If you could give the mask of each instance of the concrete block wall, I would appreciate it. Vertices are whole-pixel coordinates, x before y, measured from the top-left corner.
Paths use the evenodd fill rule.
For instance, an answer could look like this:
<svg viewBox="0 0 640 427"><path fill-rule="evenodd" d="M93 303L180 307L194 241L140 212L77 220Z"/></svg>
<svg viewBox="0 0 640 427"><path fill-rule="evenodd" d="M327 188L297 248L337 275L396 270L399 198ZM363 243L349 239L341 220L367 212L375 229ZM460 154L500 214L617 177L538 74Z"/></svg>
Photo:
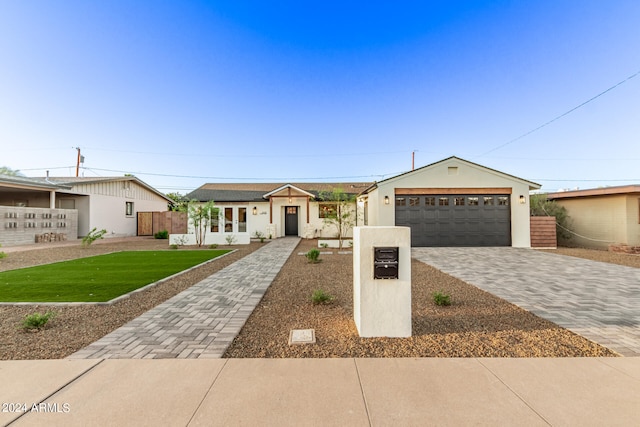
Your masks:
<svg viewBox="0 0 640 427"><path fill-rule="evenodd" d="M78 211L74 209L56 209L25 207L0 206L0 243L4 246L12 246L30 244L35 244L38 236L45 234L53 234L57 236L65 235L67 240L74 240L78 238Z"/></svg>

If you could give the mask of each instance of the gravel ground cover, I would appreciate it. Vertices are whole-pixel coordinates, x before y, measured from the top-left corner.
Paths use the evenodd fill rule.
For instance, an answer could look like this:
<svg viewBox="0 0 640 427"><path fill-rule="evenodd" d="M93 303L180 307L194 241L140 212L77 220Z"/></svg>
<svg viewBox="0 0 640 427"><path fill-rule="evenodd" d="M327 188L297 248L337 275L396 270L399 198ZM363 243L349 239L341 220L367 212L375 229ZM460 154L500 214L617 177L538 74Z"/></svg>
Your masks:
<svg viewBox="0 0 640 427"><path fill-rule="evenodd" d="M250 245L220 246L221 249L236 249L236 251L159 284L112 305L54 306L36 305L0 306L0 360L39 359L50 359L63 358L95 341L152 308L262 246L259 242ZM167 240L158 240L151 238L135 238L115 241L108 239L97 242L87 248L82 248L80 244L14 252L9 252L7 257L0 260L0 271L16 268L72 259L123 250L169 250ZM58 313L44 329L31 332L24 331L20 326L25 316L37 312L43 313L50 309Z"/></svg>
<svg viewBox="0 0 640 427"><path fill-rule="evenodd" d="M228 358L369 357L577 357L616 356L611 351L503 300L418 261L412 260L412 320L413 336L409 338L360 338L353 321L352 276L352 256L339 254L321 255L322 263L310 265L302 254L315 245L315 241L302 241L267 292L261 302L225 354ZM299 345L288 345L288 337L291 329L315 329L317 344ZM331 304L317 305L311 304L310 297L315 289L321 289L335 297ZM625 258L600 251L580 251L580 255L607 262ZM447 307L436 306L432 301L432 293L439 290L451 296L453 304ZM578 254L561 248L557 253ZM630 256L629 263L633 265L637 259Z"/></svg>
<svg viewBox="0 0 640 427"><path fill-rule="evenodd" d="M352 357L436 356L440 357L499 356L612 356L612 352L424 264L413 261L412 268L414 276L413 317L414 336L407 339L359 339L353 323L352 310L351 255L321 255L322 264L308 265L305 257L297 254L316 246L316 241L302 241L289 260L227 353L226 357ZM248 245L230 246L237 251L110 306L88 306L54 307L29 305L13 306L0 306L0 360L21 359L49 359L66 357L171 297L262 246L259 242ZM0 271L123 250L154 250L167 248L167 241L148 238L104 239L85 249L79 244L20 251L3 248L9 255L0 261ZM601 251L562 248L552 252L632 266L640 268L640 256L617 254ZM58 314L44 330L26 333L19 327L24 316L52 308ZM287 346L288 331L294 328L316 328L318 344L312 346ZM330 305L315 306L310 303L310 295L316 288L322 288L336 297ZM430 292L441 290L453 296L453 306L437 307L430 303Z"/></svg>

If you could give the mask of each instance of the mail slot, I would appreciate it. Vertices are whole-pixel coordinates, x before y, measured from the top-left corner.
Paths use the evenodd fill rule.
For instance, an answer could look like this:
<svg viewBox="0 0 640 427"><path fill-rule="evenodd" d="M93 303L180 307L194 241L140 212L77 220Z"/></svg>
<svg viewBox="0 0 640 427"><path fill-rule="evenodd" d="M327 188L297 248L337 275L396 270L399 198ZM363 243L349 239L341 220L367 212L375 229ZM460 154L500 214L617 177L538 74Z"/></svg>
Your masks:
<svg viewBox="0 0 640 427"><path fill-rule="evenodd" d="M374 247L374 279L398 279L398 247Z"/></svg>

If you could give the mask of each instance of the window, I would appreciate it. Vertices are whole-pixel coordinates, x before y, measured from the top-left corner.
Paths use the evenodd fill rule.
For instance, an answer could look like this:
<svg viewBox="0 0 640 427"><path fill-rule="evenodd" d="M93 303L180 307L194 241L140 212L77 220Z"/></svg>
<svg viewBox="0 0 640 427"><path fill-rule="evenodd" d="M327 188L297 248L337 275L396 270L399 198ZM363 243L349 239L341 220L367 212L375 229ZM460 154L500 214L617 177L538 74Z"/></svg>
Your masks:
<svg viewBox="0 0 640 427"><path fill-rule="evenodd" d="M484 205L494 205L494 198L491 196L485 196L483 197Z"/></svg>
<svg viewBox="0 0 640 427"><path fill-rule="evenodd" d="M469 197L468 200L468 205L472 206L476 206L479 205L479 198L477 197Z"/></svg>
<svg viewBox="0 0 640 427"><path fill-rule="evenodd" d="M319 206L319 218L328 218L335 217L336 213L336 204L334 203L320 203Z"/></svg>
<svg viewBox="0 0 640 427"><path fill-rule="evenodd" d="M410 197L409 200L409 206L420 206L420 198L418 197Z"/></svg>
<svg viewBox="0 0 640 427"><path fill-rule="evenodd" d="M447 197L440 197L439 200L439 206L448 206L449 204L449 198Z"/></svg>
<svg viewBox="0 0 640 427"><path fill-rule="evenodd" d="M220 221L220 212L219 208L214 208L211 212L211 220L210 225L211 223L210 230L212 232L216 232L216 233L220 231L219 223Z"/></svg>
<svg viewBox="0 0 640 427"><path fill-rule="evenodd" d="M501 206L508 206L509 204L509 197L505 196L502 196L498 197L498 205Z"/></svg>
<svg viewBox="0 0 640 427"><path fill-rule="evenodd" d="M238 209L238 215L239 219L238 228L238 232L246 232L247 230L247 208L243 207L239 208Z"/></svg>
<svg viewBox="0 0 640 427"><path fill-rule="evenodd" d="M425 197L425 205L428 206L435 206L435 197Z"/></svg>
<svg viewBox="0 0 640 427"><path fill-rule="evenodd" d="M406 206L406 199L403 197L396 197L395 202L396 200L396 206Z"/></svg>
<svg viewBox="0 0 640 427"><path fill-rule="evenodd" d="M133 216L134 210L134 203L132 202L125 202L126 204L126 216Z"/></svg>
<svg viewBox="0 0 640 427"><path fill-rule="evenodd" d="M233 232L233 208L228 207L224 209L225 214L224 219L225 223L224 224L224 231L227 232Z"/></svg>
<svg viewBox="0 0 640 427"><path fill-rule="evenodd" d="M463 197L455 197L454 200L454 205L457 206L464 206L465 204L465 198Z"/></svg>

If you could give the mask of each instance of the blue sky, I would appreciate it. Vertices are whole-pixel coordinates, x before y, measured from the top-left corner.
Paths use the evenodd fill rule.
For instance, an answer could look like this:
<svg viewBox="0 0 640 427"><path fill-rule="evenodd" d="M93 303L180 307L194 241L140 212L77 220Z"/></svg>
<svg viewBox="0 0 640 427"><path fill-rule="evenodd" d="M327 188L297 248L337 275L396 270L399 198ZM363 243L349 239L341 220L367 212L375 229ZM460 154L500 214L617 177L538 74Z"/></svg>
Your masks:
<svg viewBox="0 0 640 427"><path fill-rule="evenodd" d="M320 2L280 1L53 1L3 0L0 7L0 164L33 176L74 176L77 146L85 158L82 176L113 176L131 172L162 191L185 193L207 182L290 181L376 181L410 170L414 150L416 168L454 155L543 185L543 190L640 184L640 19L640 2L633 0L470 1ZM620 83L624 83L532 133L522 136Z"/></svg>

